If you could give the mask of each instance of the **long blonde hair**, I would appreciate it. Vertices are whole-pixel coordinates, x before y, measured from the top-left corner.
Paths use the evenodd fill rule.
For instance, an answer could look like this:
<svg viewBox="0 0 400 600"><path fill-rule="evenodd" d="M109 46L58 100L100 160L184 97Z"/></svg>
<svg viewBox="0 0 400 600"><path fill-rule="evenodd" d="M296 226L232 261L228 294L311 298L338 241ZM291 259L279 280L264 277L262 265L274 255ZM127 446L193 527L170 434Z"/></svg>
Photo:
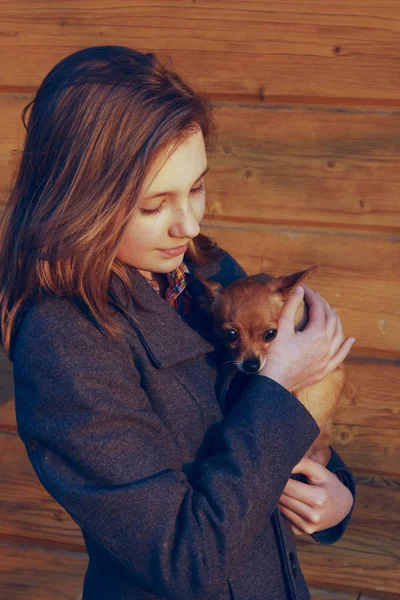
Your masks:
<svg viewBox="0 0 400 600"><path fill-rule="evenodd" d="M197 128L201 127L207 151L215 144L217 129L212 103L193 91L183 79L152 53L143 53L124 46L94 46L76 52L64 58L46 75L33 100L23 109L22 119L26 132L26 138L4 213L0 231L0 320L1 342L8 356L12 359L13 338L22 315L31 300L43 295L66 296L83 302L98 323L113 336L121 332L109 303L109 287L112 274L120 278L126 291L140 309L146 310L135 295L124 263L115 258L117 251L142 188L146 175L166 148L171 147L171 152ZM196 266L212 261L217 246L214 240L200 233L189 245L186 255ZM32 104L28 125L24 116Z"/></svg>

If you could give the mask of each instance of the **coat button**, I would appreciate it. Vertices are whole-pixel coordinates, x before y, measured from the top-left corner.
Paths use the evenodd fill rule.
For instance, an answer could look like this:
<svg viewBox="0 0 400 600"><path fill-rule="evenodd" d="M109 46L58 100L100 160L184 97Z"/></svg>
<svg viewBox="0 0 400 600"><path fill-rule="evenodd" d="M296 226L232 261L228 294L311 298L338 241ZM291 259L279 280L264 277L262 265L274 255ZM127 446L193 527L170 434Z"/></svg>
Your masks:
<svg viewBox="0 0 400 600"><path fill-rule="evenodd" d="M296 577L297 575L297 566L296 559L294 553L290 552L289 557L290 559L293 576Z"/></svg>

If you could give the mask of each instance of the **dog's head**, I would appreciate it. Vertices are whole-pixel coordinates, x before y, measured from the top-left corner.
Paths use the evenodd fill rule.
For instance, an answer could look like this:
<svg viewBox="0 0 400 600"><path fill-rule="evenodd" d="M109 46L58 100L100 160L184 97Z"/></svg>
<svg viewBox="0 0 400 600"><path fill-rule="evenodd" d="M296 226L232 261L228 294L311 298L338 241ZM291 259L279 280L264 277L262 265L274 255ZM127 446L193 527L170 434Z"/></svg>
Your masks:
<svg viewBox="0 0 400 600"><path fill-rule="evenodd" d="M318 268L318 263L305 270L284 276L274 277L266 273L262 273L238 279L226 287L217 282L208 281L197 275L203 286L203 294L198 297L199 306L212 316L214 333L217 341L225 347L238 369L248 374L256 373L264 366L269 346L277 336L279 319L286 300L296 287ZM308 321L308 307L303 299L296 312L294 325L297 330L303 329Z"/></svg>

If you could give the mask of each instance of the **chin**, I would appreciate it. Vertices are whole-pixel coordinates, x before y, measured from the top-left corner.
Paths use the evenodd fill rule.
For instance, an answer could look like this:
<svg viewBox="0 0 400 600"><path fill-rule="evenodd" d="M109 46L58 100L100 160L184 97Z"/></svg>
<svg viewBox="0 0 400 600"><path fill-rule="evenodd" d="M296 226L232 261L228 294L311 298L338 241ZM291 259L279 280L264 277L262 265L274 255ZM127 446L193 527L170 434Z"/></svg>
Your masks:
<svg viewBox="0 0 400 600"><path fill-rule="evenodd" d="M156 273L168 273L174 270L181 264L183 260L183 256L179 256L175 257L166 257L161 261L146 270Z"/></svg>
<svg viewBox="0 0 400 600"><path fill-rule="evenodd" d="M178 265L184 260L184 256L185 255L181 254L173 257L171 257L166 256L165 258L164 256L162 261L160 261L160 266L162 262L172 264L170 263L175 263Z"/></svg>

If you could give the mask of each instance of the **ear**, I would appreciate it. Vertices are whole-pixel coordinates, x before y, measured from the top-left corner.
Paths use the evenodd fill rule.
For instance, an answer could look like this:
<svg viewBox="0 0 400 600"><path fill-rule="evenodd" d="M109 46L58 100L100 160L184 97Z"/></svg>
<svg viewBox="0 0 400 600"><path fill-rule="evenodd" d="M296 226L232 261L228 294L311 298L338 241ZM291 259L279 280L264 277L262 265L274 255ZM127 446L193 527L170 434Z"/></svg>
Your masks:
<svg viewBox="0 0 400 600"><path fill-rule="evenodd" d="M317 263L305 270L291 274L287 276L282 276L275 279L274 284L275 289L275 293L280 293L284 297L288 296L294 287L300 284L301 282L309 277L311 273L315 273L319 267L321 263Z"/></svg>
<svg viewBox="0 0 400 600"><path fill-rule="evenodd" d="M204 309L208 314L212 314L216 299L221 293L223 290L223 286L218 282L209 281L205 279L196 271L194 276L199 280L203 287L203 294L199 295L197 299L198 304L200 308Z"/></svg>

